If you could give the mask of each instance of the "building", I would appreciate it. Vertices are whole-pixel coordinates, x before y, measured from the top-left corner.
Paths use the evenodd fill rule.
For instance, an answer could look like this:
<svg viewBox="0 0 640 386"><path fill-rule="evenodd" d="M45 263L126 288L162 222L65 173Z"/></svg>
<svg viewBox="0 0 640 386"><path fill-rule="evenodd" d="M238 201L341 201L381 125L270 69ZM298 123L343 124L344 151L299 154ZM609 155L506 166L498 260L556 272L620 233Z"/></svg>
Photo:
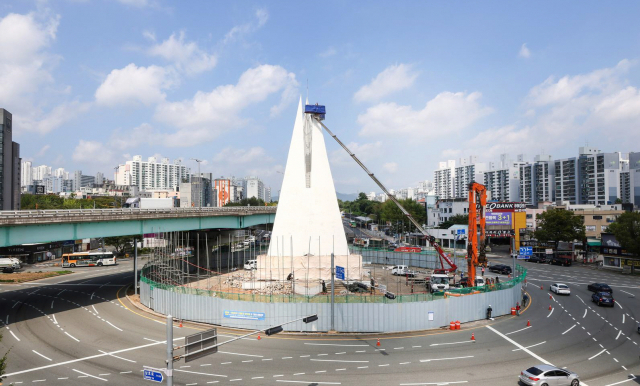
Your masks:
<svg viewBox="0 0 640 386"><path fill-rule="evenodd" d="M150 190L167 189L176 190L182 182L190 181L190 169L182 164L181 160L177 159L171 164L169 158L162 158L159 163L156 157L149 157L147 161L143 161L141 155L135 155L132 161L128 161L123 165L119 165L116 170L115 179L117 185L135 185L141 190Z"/></svg>
<svg viewBox="0 0 640 386"><path fill-rule="evenodd" d="M602 205L615 203L617 199L622 197L622 193L620 183L620 174L627 168L624 164L628 165L628 155L617 152L615 153L599 153L595 154L586 154L579 159L579 203L584 204L589 204Z"/></svg>
<svg viewBox="0 0 640 386"><path fill-rule="evenodd" d="M50 193L57 194L62 192L66 192L64 180L62 176L57 176L49 175L44 177L43 182L44 187L45 185L45 192Z"/></svg>
<svg viewBox="0 0 640 386"><path fill-rule="evenodd" d="M33 185L33 177L32 162L30 161L23 161L21 167L21 187L26 187L32 185Z"/></svg>
<svg viewBox="0 0 640 386"><path fill-rule="evenodd" d="M215 206L220 207L224 206L231 201L232 193L236 193L232 191L231 180L223 177L214 180L214 184L215 198Z"/></svg>
<svg viewBox="0 0 640 386"><path fill-rule="evenodd" d="M101 172L97 172L95 179L95 184L99 186L102 186L104 183L104 174Z"/></svg>
<svg viewBox="0 0 640 386"><path fill-rule="evenodd" d="M210 179L201 177L192 177L190 182L186 183L181 183L179 188L180 190L180 207L186 208L191 207L209 207L213 206L212 196L213 192Z"/></svg>
<svg viewBox="0 0 640 386"><path fill-rule="evenodd" d="M540 202L555 200L555 165L550 155L536 155L532 164L520 164L520 201L532 205L536 205Z"/></svg>
<svg viewBox="0 0 640 386"><path fill-rule="evenodd" d="M36 180L41 181L43 180L45 176L53 174L52 173L52 168L49 166L45 165L41 165L32 169L33 174L32 176L32 180Z"/></svg>
<svg viewBox="0 0 640 386"><path fill-rule="evenodd" d="M80 191L82 187L83 188L92 187L95 185L95 179L97 179L93 176L83 175L81 170L79 170L74 172L74 186L73 190L76 191Z"/></svg>
<svg viewBox="0 0 640 386"><path fill-rule="evenodd" d="M21 169L20 146L18 143L12 141L12 114L3 108L0 108L0 149L2 152L0 159L0 207L3 210L20 210L21 181Z"/></svg>
<svg viewBox="0 0 640 386"><path fill-rule="evenodd" d="M453 199L438 200L433 209L429 209L428 214L427 225L430 227L438 227L441 223L449 220L451 216L460 215L467 215L469 205L467 199L461 198L457 198Z"/></svg>
<svg viewBox="0 0 640 386"><path fill-rule="evenodd" d="M244 194L245 198L250 198L254 197L261 200L265 201L265 188L264 184L258 177L254 176L249 176L244 179Z"/></svg>
<svg viewBox="0 0 640 386"><path fill-rule="evenodd" d="M628 192L627 196L628 200L627 202L633 203L635 207L640 207L640 152L629 152L628 175Z"/></svg>
<svg viewBox="0 0 640 386"><path fill-rule="evenodd" d="M435 194L441 199L449 199L455 197L454 185L455 169L455 160L449 160L445 162L439 162L438 169L434 173L434 184Z"/></svg>
<svg viewBox="0 0 640 386"><path fill-rule="evenodd" d="M484 174L484 184L491 196L491 200L507 202L520 202L520 187L521 189L520 167L526 164L524 161L524 155L519 155L517 161L512 161L507 154L502 154L500 163L498 168L486 171Z"/></svg>
<svg viewBox="0 0 640 386"><path fill-rule="evenodd" d="M454 186L454 193L456 198L468 198L468 187L471 182L480 182L484 181L484 174L486 171L486 164L477 162L477 156L472 155L468 158L461 158L459 165L455 167Z"/></svg>

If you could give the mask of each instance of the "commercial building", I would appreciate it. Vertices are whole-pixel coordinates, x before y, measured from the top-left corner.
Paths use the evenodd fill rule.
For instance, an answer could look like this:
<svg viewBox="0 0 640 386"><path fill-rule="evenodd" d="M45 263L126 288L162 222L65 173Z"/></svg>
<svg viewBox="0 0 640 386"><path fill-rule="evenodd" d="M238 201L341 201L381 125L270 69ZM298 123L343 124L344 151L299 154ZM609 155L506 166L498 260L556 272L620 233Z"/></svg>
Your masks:
<svg viewBox="0 0 640 386"><path fill-rule="evenodd" d="M210 179L201 177L191 177L191 181L187 183L180 183L180 207L186 208L191 207L209 207L213 206L213 191Z"/></svg>
<svg viewBox="0 0 640 386"><path fill-rule="evenodd" d="M231 201L232 195L235 195L235 191L232 188L231 179L220 178L219 179L215 179L214 184L215 202L215 206L220 207L224 206Z"/></svg>
<svg viewBox="0 0 640 386"><path fill-rule="evenodd" d="M162 158L159 163L157 157L149 157L147 161L143 161L141 155L135 155L132 161L128 161L124 164L117 167L115 175L115 181L116 185L135 185L141 190L147 190L168 189L175 190L179 187L180 183L188 181L191 173L188 167L182 165L181 160L177 159L171 164L169 158Z"/></svg>
<svg viewBox="0 0 640 386"><path fill-rule="evenodd" d="M452 216L459 215L468 215L468 200L463 198L452 199L438 200L436 203L434 208L428 210L428 214L427 225L430 227L438 227L441 223L449 220Z"/></svg>
<svg viewBox="0 0 640 386"><path fill-rule="evenodd" d="M21 169L20 146L18 143L12 141L12 114L3 108L0 108L0 208L3 210L20 210L21 180Z"/></svg>

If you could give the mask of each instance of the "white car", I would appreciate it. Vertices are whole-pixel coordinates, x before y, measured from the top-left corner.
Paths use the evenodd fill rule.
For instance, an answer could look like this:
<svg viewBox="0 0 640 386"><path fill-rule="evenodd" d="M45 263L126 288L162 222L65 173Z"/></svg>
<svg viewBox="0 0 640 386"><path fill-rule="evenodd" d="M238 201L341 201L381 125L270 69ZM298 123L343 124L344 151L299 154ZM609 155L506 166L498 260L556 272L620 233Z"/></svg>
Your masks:
<svg viewBox="0 0 640 386"><path fill-rule="evenodd" d="M247 270L253 270L257 269L257 260L247 260L245 264L244 265L244 269Z"/></svg>
<svg viewBox="0 0 640 386"><path fill-rule="evenodd" d="M570 289L566 284L558 283L552 283L550 287L550 291L555 293L558 294L570 295Z"/></svg>

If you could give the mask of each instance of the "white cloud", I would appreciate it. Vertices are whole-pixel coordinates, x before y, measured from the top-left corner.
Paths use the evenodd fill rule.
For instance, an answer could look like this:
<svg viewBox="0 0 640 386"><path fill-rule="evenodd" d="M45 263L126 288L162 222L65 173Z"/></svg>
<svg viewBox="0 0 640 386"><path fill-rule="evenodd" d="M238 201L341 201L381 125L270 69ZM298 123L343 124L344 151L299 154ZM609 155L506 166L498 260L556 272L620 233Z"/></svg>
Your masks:
<svg viewBox="0 0 640 386"><path fill-rule="evenodd" d="M368 108L366 112L358 116L358 122L362 127L360 134L368 136L376 135L391 136L396 136L400 134L407 134L419 139L440 137L452 133L456 133L471 126L481 118L491 113L493 109L480 105L481 93L477 92L468 93L460 92L455 93L449 92L442 92L433 99L427 102L425 107L421 110L415 110L410 106L404 106L393 103L381 103L375 106Z"/></svg>
<svg viewBox="0 0 640 386"><path fill-rule="evenodd" d="M49 149L50 149L50 145L46 144L48 145L44 145L36 154L35 157L40 157L44 156Z"/></svg>
<svg viewBox="0 0 640 386"><path fill-rule="evenodd" d="M143 32L143 36L149 40L154 42L156 41L156 37L154 32L148 30L144 30Z"/></svg>
<svg viewBox="0 0 640 386"><path fill-rule="evenodd" d="M337 50L333 47L329 47L328 49L318 54L319 57L324 58L330 57L335 55L336 53L337 55Z"/></svg>
<svg viewBox="0 0 640 386"><path fill-rule="evenodd" d="M346 145L349 150L359 158L362 162L369 160L378 156L382 148L382 141L375 141L377 142L366 143L362 143L351 142ZM357 165L349 154L341 147L332 151L329 158L331 164L335 166L355 166Z"/></svg>
<svg viewBox="0 0 640 386"><path fill-rule="evenodd" d="M149 48L148 53L154 56L158 56L174 63L178 70L186 72L188 74L197 74L214 68L218 60L215 55L207 53L199 48L195 42L185 42L185 34L182 30L178 35L174 33L166 40ZM155 35L149 36L155 41ZM145 30L146 36L148 35Z"/></svg>
<svg viewBox="0 0 640 386"><path fill-rule="evenodd" d="M110 148L121 150L133 148L143 145L153 146L159 144L161 136L157 133L151 125L147 123L144 123L139 126L132 129L124 130L116 130L113 132L108 144Z"/></svg>
<svg viewBox="0 0 640 386"><path fill-rule="evenodd" d="M111 160L113 157L113 153L110 148L103 143L96 141L90 141L80 140L73 152L72 159L77 162L102 165L106 163L105 160Z"/></svg>
<svg viewBox="0 0 640 386"><path fill-rule="evenodd" d="M268 20L269 16L267 9L258 9L255 13L256 18L254 22L246 23L241 25L235 26L226 34L223 40L223 44L226 44L238 39L248 34L256 31L265 25Z"/></svg>
<svg viewBox="0 0 640 386"><path fill-rule="evenodd" d="M119 2L126 5L131 6L142 8L147 6L151 3L147 0L116 0Z"/></svg>
<svg viewBox="0 0 640 386"><path fill-rule="evenodd" d="M518 56L522 58L530 58L531 54L531 52L527 46L526 43L523 43L520 49Z"/></svg>
<svg viewBox="0 0 640 386"><path fill-rule="evenodd" d="M398 168L398 164L394 162L391 162L383 164L383 169L388 172L390 173L394 173L396 172Z"/></svg>
<svg viewBox="0 0 640 386"><path fill-rule="evenodd" d="M86 102L72 101L70 102L63 102L56 106L46 113L36 108L26 111L21 114L14 115L14 119L22 130L44 134L48 133L60 127L64 124L74 119L79 115L89 110L91 104Z"/></svg>
<svg viewBox="0 0 640 386"><path fill-rule="evenodd" d="M291 88L296 88L298 84L293 73L288 72L280 66L266 65L261 65L246 71L241 75L237 84L220 86L209 92L198 91L193 98L179 102L163 103L156 108L155 119L179 128L178 132L167 136L165 142L166 146L193 146L213 139L226 131L243 126L247 122L238 115L245 108L252 104L263 101L273 94L282 92L281 99L290 99Z"/></svg>
<svg viewBox="0 0 640 386"><path fill-rule="evenodd" d="M390 66L380 73L368 84L360 88L354 95L355 102L366 102L377 101L390 94L407 88L413 85L413 84L419 73L412 71L412 65L401 64Z"/></svg>
<svg viewBox="0 0 640 386"><path fill-rule="evenodd" d="M170 70L159 66L139 67L132 63L122 69L115 69L110 73L96 91L95 96L97 104L110 106L121 105L128 105L132 103L140 103L147 106L164 101L166 96L163 90L169 89L177 83L174 73Z"/></svg>

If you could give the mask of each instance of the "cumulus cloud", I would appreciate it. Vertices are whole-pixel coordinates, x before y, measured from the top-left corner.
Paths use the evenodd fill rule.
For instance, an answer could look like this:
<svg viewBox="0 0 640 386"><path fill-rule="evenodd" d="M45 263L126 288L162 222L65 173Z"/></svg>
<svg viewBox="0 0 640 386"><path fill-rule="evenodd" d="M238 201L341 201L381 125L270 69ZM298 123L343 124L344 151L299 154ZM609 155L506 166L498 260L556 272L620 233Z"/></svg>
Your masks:
<svg viewBox="0 0 640 386"><path fill-rule="evenodd" d="M377 101L390 94L408 88L413 84L419 73L412 71L412 65L402 64L390 66L380 73L368 84L361 87L354 95L355 102L366 102Z"/></svg>
<svg viewBox="0 0 640 386"><path fill-rule="evenodd" d="M95 141L80 140L73 152L72 159L77 162L92 164L104 164L106 160L111 160L113 157L113 153L110 148L103 143Z"/></svg>
<svg viewBox="0 0 640 386"><path fill-rule="evenodd" d="M415 110L410 106L404 106L393 103L381 103L368 109L364 114L359 115L357 121L362 127L360 134L367 136L377 135L394 136L401 134L408 134L415 138L434 138L439 137L468 128L481 118L491 113L493 109L480 105L481 93L477 92L468 93L462 92L442 92L433 99L427 102L425 107L421 110Z"/></svg>
<svg viewBox="0 0 640 386"><path fill-rule="evenodd" d="M390 173L394 173L396 172L398 168L398 164L394 162L391 162L383 164L383 169L388 172Z"/></svg>
<svg viewBox="0 0 640 386"><path fill-rule="evenodd" d="M214 139L223 132L243 126L246 122L239 114L243 109L252 104L263 101L273 94L281 93L281 99L290 99L291 89L299 86L294 74L279 66L267 65L261 65L246 71L241 75L237 84L220 86L209 92L198 91L193 98L177 102L168 102L160 104L156 109L155 118L160 121L179 128L178 132L167 136L165 142L166 146L191 146Z"/></svg>
<svg viewBox="0 0 640 386"><path fill-rule="evenodd" d="M148 53L153 56L159 56L170 62L174 63L177 69L191 75L200 73L211 69L215 67L217 62L217 57L204 51L194 42L186 42L184 30L177 34L173 34L166 40L149 48ZM155 36L145 31L145 36L155 41Z"/></svg>
<svg viewBox="0 0 640 386"><path fill-rule="evenodd" d="M518 56L522 58L530 58L531 54L531 52L527 46L526 43L523 43L520 49Z"/></svg>
<svg viewBox="0 0 640 386"><path fill-rule="evenodd" d="M258 9L255 13L255 20L251 22L236 26L226 33L222 44L226 44L231 42L256 31L265 25L269 17L269 12L265 9Z"/></svg>
<svg viewBox="0 0 640 386"><path fill-rule="evenodd" d="M64 124L74 119L79 115L89 110L91 104L86 102L72 101L70 102L63 102L52 108L50 111L46 112L36 108L22 114L14 115L14 119L20 128L28 131L37 132L41 134L46 134L60 127Z"/></svg>
<svg viewBox="0 0 640 386"><path fill-rule="evenodd" d="M95 93L95 97L98 104L110 106L121 105L128 105L132 103L138 103L147 106L165 101L166 95L164 91L174 86L177 82L175 75L171 70L159 66L139 67L132 63L121 69L116 69L112 71L98 88Z"/></svg>
<svg viewBox="0 0 640 386"><path fill-rule="evenodd" d="M144 123L139 126L132 129L123 130L119 129L114 131L108 143L111 148L119 150L134 148L144 145L153 146L159 144L161 135L155 131L151 125L147 123Z"/></svg>
<svg viewBox="0 0 640 386"><path fill-rule="evenodd" d="M363 143L351 142L346 145L352 153L356 155L361 161L366 161L376 157L379 155L382 148L382 141L375 141L377 142ZM332 151L329 158L331 164L337 166L355 166L356 164L348 153L341 147Z"/></svg>

